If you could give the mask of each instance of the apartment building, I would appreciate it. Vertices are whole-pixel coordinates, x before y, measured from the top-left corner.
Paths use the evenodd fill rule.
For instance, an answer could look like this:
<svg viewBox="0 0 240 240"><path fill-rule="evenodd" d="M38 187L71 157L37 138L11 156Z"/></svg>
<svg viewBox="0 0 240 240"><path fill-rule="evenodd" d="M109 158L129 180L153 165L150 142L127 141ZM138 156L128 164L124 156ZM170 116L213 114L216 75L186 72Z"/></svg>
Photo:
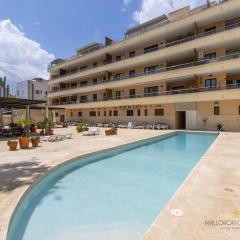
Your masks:
<svg viewBox="0 0 240 240"><path fill-rule="evenodd" d="M240 0L229 0L227 1L213 2L192 10L188 6L157 18L130 29L126 31L124 40L116 42L109 38L106 38L105 44L93 43L76 51L75 55L67 59L58 59L52 62L49 68L50 78L49 82L50 92L48 96L50 105L66 108L65 112L61 110L55 112L57 121L72 120L80 120L88 122L111 122L122 123L131 121L168 124L170 128L183 129L216 130L217 124L221 123L225 125L225 129L231 131L240 130L240 47L239 43L240 35Z"/></svg>
<svg viewBox="0 0 240 240"><path fill-rule="evenodd" d="M6 77L0 77L0 97L9 97L9 86L6 82Z"/></svg>
<svg viewBox="0 0 240 240"><path fill-rule="evenodd" d="M25 80L17 83L16 91L18 93L16 94L17 98L27 99L38 100L47 100L48 88L48 81L42 78L35 78L31 80Z"/></svg>

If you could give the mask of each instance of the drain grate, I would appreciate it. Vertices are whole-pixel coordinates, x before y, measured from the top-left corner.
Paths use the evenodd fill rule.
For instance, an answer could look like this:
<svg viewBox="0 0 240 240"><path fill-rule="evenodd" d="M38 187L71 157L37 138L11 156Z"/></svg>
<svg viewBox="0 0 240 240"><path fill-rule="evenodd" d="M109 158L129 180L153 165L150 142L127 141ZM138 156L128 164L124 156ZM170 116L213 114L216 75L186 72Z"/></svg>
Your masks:
<svg viewBox="0 0 240 240"><path fill-rule="evenodd" d="M170 211L173 216L180 217L184 216L184 214L182 210L180 209L171 209Z"/></svg>

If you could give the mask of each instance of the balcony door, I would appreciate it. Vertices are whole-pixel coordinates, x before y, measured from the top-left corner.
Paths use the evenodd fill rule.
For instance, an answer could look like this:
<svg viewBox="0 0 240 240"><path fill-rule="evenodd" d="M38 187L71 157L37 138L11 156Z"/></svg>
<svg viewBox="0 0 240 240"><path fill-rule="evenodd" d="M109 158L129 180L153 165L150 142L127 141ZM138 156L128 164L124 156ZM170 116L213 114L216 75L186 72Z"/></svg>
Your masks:
<svg viewBox="0 0 240 240"><path fill-rule="evenodd" d="M217 79L215 78L211 79L206 79L205 82L205 87L208 88L215 88L217 85Z"/></svg>

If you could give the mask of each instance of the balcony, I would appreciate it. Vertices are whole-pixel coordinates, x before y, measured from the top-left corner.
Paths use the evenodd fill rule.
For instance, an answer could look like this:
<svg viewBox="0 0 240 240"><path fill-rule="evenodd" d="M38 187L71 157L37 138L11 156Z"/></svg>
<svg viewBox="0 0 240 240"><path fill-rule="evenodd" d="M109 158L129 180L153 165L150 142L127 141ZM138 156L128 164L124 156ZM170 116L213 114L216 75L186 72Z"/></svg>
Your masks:
<svg viewBox="0 0 240 240"><path fill-rule="evenodd" d="M160 29L164 26L175 22L179 22L182 19L186 18L186 16L182 17L178 17L173 19L169 19L166 21L161 22L157 25L155 25L150 28L146 29L146 31L142 32L140 32L137 36L156 29ZM53 65L55 66L48 65L48 69L50 69L63 64L66 63L72 63L80 57L75 55L60 61L62 62L57 62ZM205 4L205 5L199 7L195 9L192 9L189 16L188 17L194 16L196 14L203 12L213 6L209 5L211 6ZM121 39L113 43L113 44L118 46L122 44L120 43L124 43L121 45L125 45L125 41L127 41L130 39L126 38L125 39ZM101 54L103 54L107 52L107 50L109 47L110 46L106 45L99 50L95 51L97 52L101 52ZM232 1L230 0L220 0L219 3L216 4L219 5L219 6L228 1ZM192 22L195 21L193 17L192 19L188 19ZM220 12L218 8L217 11L220 15ZM215 8L215 3L214 6Z"/></svg>
<svg viewBox="0 0 240 240"><path fill-rule="evenodd" d="M235 52L237 53L233 53L219 57L212 59L206 59L198 61L186 63L178 65L174 65L169 67L153 70L155 71L148 71L132 75L130 75L119 77L113 77L110 79L99 81L96 83L89 84L85 86L78 87L75 92L76 93L81 89L85 89L88 87L95 86L95 87L100 85L101 83L102 85L102 89L103 89L107 86L104 84L110 83L114 83L119 82L124 80L133 79L140 77L155 75L156 74L169 72L181 69L190 69L193 67L206 65L234 59L239 59L240 57L240 52ZM50 91L49 96L49 97L53 97L56 95L53 93L67 94L71 94L71 90L73 90L73 88L69 88L68 90L62 91L58 91L55 89L54 91ZM133 80L131 84L134 84Z"/></svg>
<svg viewBox="0 0 240 240"><path fill-rule="evenodd" d="M183 43L184 43L192 41L205 37L207 37L223 32L238 28L240 27L240 22L229 25L228 25L223 28L219 28L219 29L204 33L197 35L195 35L181 39L163 44L148 50L148 51L143 52L135 55L135 57L144 55L150 54L153 52L161 51L163 49L182 44ZM101 67L111 64L116 63L118 63L124 60L135 58L133 57L127 57L123 58L123 56L120 60L116 61L111 60L107 61L104 61L103 65L97 66L99 67L90 67L82 69L81 68L77 69L71 73L64 73L60 75L56 75L52 76L50 80L61 79L68 76L74 76L74 74L79 73L90 71L93 69L98 70L100 71Z"/></svg>
<svg viewBox="0 0 240 240"><path fill-rule="evenodd" d="M220 100L217 95L219 92L222 97L221 93L225 93L223 99L226 100L236 99L236 95L239 99L240 89L240 83L235 84L223 85L209 87L195 88L191 88L176 90L157 92L148 93L142 94L137 94L133 96L131 95L124 96L108 97L104 97L92 100L89 100L85 102L77 101L72 101L55 103L51 105L71 105L71 108L74 108L74 105L78 105L77 107L81 108L85 108L84 104L90 103L94 103L89 106L90 108L96 107L106 107L105 102L110 102L109 106L115 106L123 104L122 101L127 100L127 104L131 105L135 103L134 100L140 104L148 104L147 99L150 98L149 104L170 103L170 102L174 103L176 101L184 102L188 102L194 101L193 94L206 93L210 93L210 95L204 96L201 99L200 95L197 96L195 101L207 101ZM142 103L136 100L139 99L144 99L142 98L146 99ZM230 90L236 91L237 89L237 94L233 94ZM166 97L168 97L171 96L171 98L168 98L166 102ZM162 96L163 101L159 101ZM156 98L156 103L152 100ZM181 96L181 98L177 98L176 96Z"/></svg>

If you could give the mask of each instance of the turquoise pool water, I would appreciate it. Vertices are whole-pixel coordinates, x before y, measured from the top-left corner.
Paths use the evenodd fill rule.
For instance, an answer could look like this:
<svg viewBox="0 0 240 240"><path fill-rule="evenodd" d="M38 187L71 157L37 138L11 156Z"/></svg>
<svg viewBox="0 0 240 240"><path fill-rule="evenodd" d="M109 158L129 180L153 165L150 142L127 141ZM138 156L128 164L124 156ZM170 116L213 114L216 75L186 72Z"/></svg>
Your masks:
<svg viewBox="0 0 240 240"><path fill-rule="evenodd" d="M216 134L182 133L163 139L155 139L137 143L87 157L78 161L74 161L59 169L39 183L27 194L17 210L9 229L8 240L114 240L139 240L164 207L199 160L217 136Z"/></svg>

